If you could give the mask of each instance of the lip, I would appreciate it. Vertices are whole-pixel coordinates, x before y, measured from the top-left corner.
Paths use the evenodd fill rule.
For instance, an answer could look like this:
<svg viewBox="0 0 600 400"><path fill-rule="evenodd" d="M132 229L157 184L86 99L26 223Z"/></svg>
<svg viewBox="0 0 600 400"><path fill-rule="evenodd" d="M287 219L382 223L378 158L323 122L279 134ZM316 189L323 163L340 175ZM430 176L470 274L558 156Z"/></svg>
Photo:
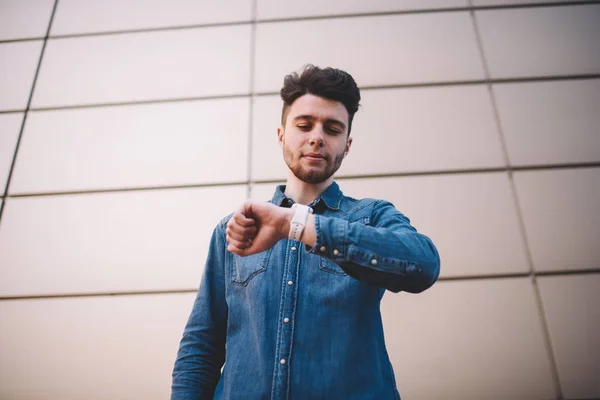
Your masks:
<svg viewBox="0 0 600 400"><path fill-rule="evenodd" d="M310 153L304 154L303 158L304 157L312 161L316 161L325 160L325 156L319 153L316 153L312 152Z"/></svg>

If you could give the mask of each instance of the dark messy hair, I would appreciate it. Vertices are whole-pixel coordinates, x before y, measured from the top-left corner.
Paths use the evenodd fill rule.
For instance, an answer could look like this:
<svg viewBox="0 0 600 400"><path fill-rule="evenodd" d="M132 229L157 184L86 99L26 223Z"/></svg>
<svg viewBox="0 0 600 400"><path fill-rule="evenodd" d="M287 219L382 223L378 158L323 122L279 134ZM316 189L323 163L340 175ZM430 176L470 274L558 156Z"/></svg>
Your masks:
<svg viewBox="0 0 600 400"><path fill-rule="evenodd" d="M341 70L328 67L323 69L313 65L309 64L305 66L300 75L295 72L288 75L284 78L284 84L279 94L284 102L282 112L282 126L284 126L290 107L296 99L306 94L311 94L332 100L341 102L349 113L348 131L349 136L354 115L358 110L360 99L360 91L352 76L346 72Z"/></svg>

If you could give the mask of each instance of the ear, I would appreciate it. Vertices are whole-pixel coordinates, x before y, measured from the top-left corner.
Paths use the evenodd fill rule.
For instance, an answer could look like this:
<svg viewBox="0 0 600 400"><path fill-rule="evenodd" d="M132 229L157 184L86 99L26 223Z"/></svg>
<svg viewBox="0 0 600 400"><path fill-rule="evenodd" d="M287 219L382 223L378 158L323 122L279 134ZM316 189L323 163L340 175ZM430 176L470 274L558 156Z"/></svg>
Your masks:
<svg viewBox="0 0 600 400"><path fill-rule="evenodd" d="M277 130L278 141L281 148L283 149L283 148L284 128L280 126Z"/></svg>
<svg viewBox="0 0 600 400"><path fill-rule="evenodd" d="M350 136L347 140L347 142L345 148L344 156L347 156L350 150L351 144L352 146L353 138L351 137Z"/></svg>

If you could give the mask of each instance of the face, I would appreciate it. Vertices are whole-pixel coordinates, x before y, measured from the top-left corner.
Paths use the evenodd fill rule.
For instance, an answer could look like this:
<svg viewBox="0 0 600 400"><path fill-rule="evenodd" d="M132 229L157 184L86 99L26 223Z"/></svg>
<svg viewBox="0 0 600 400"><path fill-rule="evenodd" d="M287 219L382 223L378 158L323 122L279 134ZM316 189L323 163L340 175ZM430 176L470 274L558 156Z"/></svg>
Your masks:
<svg viewBox="0 0 600 400"><path fill-rule="evenodd" d="M342 161L349 151L352 141L348 136L348 112L342 103L310 94L306 94L296 99L289 109L284 127L278 129L279 144L282 148L285 162L297 178L307 183L316 184L326 181L338 170L341 165Z"/></svg>

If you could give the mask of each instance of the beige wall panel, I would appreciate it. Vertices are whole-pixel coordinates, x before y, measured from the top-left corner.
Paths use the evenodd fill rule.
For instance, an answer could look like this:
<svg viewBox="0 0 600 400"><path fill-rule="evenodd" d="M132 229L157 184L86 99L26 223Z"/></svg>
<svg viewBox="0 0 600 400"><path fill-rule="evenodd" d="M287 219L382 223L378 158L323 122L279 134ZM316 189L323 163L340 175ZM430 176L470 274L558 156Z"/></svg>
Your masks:
<svg viewBox="0 0 600 400"><path fill-rule="evenodd" d="M37 37L45 37L47 30L54 3L54 0L0 0L0 40L6 40Z"/></svg>
<svg viewBox="0 0 600 400"><path fill-rule="evenodd" d="M573 399L594 398L600 398L600 327L600 274L587 275L542 277L538 278L544 308L550 331L550 336L558 368L559 376L564 397Z"/></svg>
<svg viewBox="0 0 600 400"><path fill-rule="evenodd" d="M196 293L149 295L2 301L0 305L0 324L3 328L0 337L0 398L16 400L77 399L164 399L169 397L172 369L182 332Z"/></svg>
<svg viewBox="0 0 600 400"><path fill-rule="evenodd" d="M94 189L123 188L240 181L247 180L247 171L249 98L237 98L172 103L33 112L29 114L10 193L62 192Z"/></svg>
<svg viewBox="0 0 600 400"><path fill-rule="evenodd" d="M384 298L382 308L387 347L394 366L399 389L404 399L546 399L555 397L551 377L551 371L531 282L527 278L513 279L479 280L456 282L439 282L426 292L416 295L387 293Z"/></svg>
<svg viewBox="0 0 600 400"><path fill-rule="evenodd" d="M466 12L357 17L335 19L269 23L258 24L256 32L255 79L255 90L259 92L271 92L280 90L285 75L309 63L321 66L330 66L343 69L353 75L359 86L400 84L479 79L483 79L483 69L476 43L473 26L468 12Z"/></svg>
<svg viewBox="0 0 600 400"><path fill-rule="evenodd" d="M48 42L33 102L33 107L47 107L192 97L249 93L250 39L250 25L235 26L217 27L62 39L53 39Z"/></svg>
<svg viewBox="0 0 600 400"><path fill-rule="evenodd" d="M354 140L350 153L338 172L338 176L388 173L497 167L505 165L500 139L487 90L484 86L464 86L458 87L395 89L364 91L361 110L355 115L352 131Z"/></svg>
<svg viewBox="0 0 600 400"><path fill-rule="evenodd" d="M278 142L277 134L277 130L281 123L281 113L283 103L279 95L272 95L268 96L258 96L254 98L252 125L251 162L251 180L286 179L287 167L283 159L283 154Z"/></svg>
<svg viewBox="0 0 600 400"><path fill-rule="evenodd" d="M410 218L411 222L418 230L431 238L439 250L441 258L441 276L463 276L527 272L528 266L524 242L520 231L516 212L508 178L505 173L479 173L475 174L343 180L337 181L345 194L356 198L369 197L384 199L392 202L398 210Z"/></svg>
<svg viewBox="0 0 600 400"><path fill-rule="evenodd" d="M350 152L339 171L337 176L407 172L498 167L505 164L502 148L494 117L489 95L485 87L477 85L460 87L368 90L362 92L361 107L355 116L351 134L354 141ZM253 121L253 156L252 179L259 180L284 178L286 169L276 135L276 130L280 123L282 101L278 95L256 97Z"/></svg>
<svg viewBox="0 0 600 400"><path fill-rule="evenodd" d="M475 6L509 5L519 5L547 3L561 3L578 2L582 2L579 0L472 0L472 4Z"/></svg>
<svg viewBox="0 0 600 400"><path fill-rule="evenodd" d="M491 76L495 78L576 74L600 74L600 52L598 48L600 5L580 5L582 6L562 7L520 8L516 9L476 11L476 16L481 34L484 50Z"/></svg>
<svg viewBox="0 0 600 400"><path fill-rule="evenodd" d="M220 220L239 206L246 196L246 185L227 187L184 189L20 198L10 199L5 206L0 233L0 296L34 295L76 293L121 292L196 288L199 282L213 229Z"/></svg>
<svg viewBox="0 0 600 400"><path fill-rule="evenodd" d="M600 79L593 80L559 81L494 85L494 91L511 164L519 165L588 162L600 161L600 114L597 110L600 106Z"/></svg>
<svg viewBox="0 0 600 400"><path fill-rule="evenodd" d="M285 181L275 183L255 184L251 185L251 199L258 201L267 201L271 200L274 193L277 185L285 184Z"/></svg>
<svg viewBox="0 0 600 400"><path fill-rule="evenodd" d="M0 78L0 110L24 110L27 105L40 55L43 41L37 40L35 41L4 43L0 43Z"/></svg>
<svg viewBox="0 0 600 400"><path fill-rule="evenodd" d="M15 152L19 134L23 118L23 113L12 113L8 114L0 114L0 194L4 196L4 190L8 177Z"/></svg>
<svg viewBox="0 0 600 400"><path fill-rule="evenodd" d="M57 35L155 28L183 26L188 25L218 23L237 21L247 21L251 19L252 0L231 0L209 1L179 0L130 0L126 1L114 0L105 0L101 2L90 0L60 0L53 25L51 35Z"/></svg>
<svg viewBox="0 0 600 400"><path fill-rule="evenodd" d="M600 264L600 249L599 245L600 231L600 213L597 208L600 203L600 168L587 168L583 169L574 169L516 172L514 176L519 201L523 216L527 238L535 270L548 271L598 268Z"/></svg>
<svg viewBox="0 0 600 400"><path fill-rule="evenodd" d="M367 2L360 0L347 0L343 2L335 0L308 0L303 2L301 7L298 7L298 3L288 0L257 0L257 18L262 19L304 17L330 15L351 14L382 12L388 12L409 10L438 9L468 6L467 0L376 0Z"/></svg>

